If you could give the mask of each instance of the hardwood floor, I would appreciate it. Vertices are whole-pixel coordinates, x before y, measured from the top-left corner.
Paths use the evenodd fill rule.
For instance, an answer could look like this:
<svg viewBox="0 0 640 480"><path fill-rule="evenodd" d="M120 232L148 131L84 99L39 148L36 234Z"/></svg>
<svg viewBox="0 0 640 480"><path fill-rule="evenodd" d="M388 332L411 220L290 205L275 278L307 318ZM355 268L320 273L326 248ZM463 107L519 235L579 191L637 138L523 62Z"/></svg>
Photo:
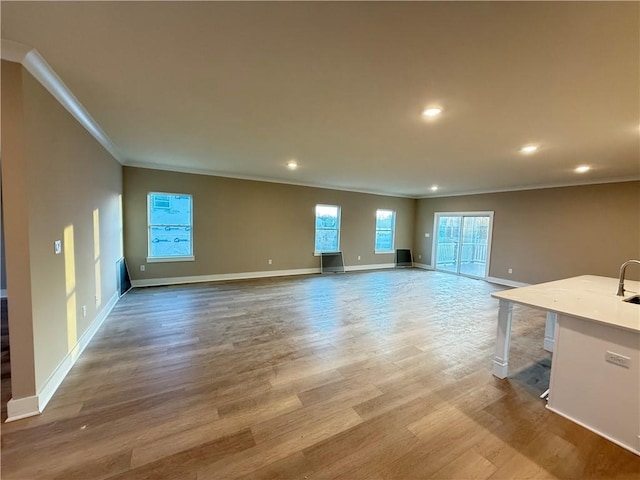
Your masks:
<svg viewBox="0 0 640 480"><path fill-rule="evenodd" d="M499 381L490 374L497 319L497 303L489 293L502 288L485 282L442 273L407 269L384 271L139 289L122 298L42 415L2 425L2 479L282 479L547 478L639 478L640 458L545 409L539 394L547 388L551 356L542 350L545 313L516 307L511 352L511 378Z"/></svg>

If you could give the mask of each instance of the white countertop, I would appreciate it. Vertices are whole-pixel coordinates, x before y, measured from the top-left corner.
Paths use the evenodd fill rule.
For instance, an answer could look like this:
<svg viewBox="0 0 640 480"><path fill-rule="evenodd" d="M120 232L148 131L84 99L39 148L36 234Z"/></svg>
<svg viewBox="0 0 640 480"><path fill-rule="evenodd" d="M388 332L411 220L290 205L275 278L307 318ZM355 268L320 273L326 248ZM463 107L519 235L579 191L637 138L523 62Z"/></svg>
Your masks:
<svg viewBox="0 0 640 480"><path fill-rule="evenodd" d="M633 296L640 291L640 282L625 280L625 294L623 298L616 295L618 283L618 278L585 275L576 277L492 293L493 297L506 300L525 305L601 323L633 331L640 332L640 305L624 302L623 299Z"/></svg>

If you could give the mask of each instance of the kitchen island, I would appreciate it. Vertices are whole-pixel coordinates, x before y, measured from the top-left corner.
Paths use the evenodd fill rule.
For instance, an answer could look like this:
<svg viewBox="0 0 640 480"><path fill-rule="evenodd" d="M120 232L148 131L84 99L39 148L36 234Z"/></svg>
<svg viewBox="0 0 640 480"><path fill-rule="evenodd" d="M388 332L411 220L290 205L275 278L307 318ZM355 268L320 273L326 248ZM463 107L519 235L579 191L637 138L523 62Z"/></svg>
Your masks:
<svg viewBox="0 0 640 480"><path fill-rule="evenodd" d="M508 376L508 363L513 303L541 309L547 311L547 324L544 341L545 349L553 351L550 388L547 408L583 426L640 455L640 305L623 301L640 290L640 282L625 281L626 295L622 297L616 295L618 279L587 275L493 293L500 300L493 372L499 379Z"/></svg>

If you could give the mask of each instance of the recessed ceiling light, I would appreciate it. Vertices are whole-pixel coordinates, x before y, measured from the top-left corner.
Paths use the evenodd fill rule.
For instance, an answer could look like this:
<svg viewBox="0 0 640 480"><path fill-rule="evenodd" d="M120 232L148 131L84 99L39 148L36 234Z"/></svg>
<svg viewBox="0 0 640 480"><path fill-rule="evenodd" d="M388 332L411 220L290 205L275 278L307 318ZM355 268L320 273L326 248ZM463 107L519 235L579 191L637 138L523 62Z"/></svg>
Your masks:
<svg viewBox="0 0 640 480"><path fill-rule="evenodd" d="M437 185L433 185L431 188L431 190L435 192L436 191L437 191L439 187Z"/></svg>
<svg viewBox="0 0 640 480"><path fill-rule="evenodd" d="M533 153L537 151L539 147L536 145L526 145L522 147L521 146L520 152L525 154L529 154Z"/></svg>
<svg viewBox="0 0 640 480"><path fill-rule="evenodd" d="M298 168L298 164L296 160L289 160L286 164L287 168L291 170L294 170Z"/></svg>
<svg viewBox="0 0 640 480"><path fill-rule="evenodd" d="M577 173L584 173L590 170L591 167L587 165L582 165L577 167L573 170Z"/></svg>
<svg viewBox="0 0 640 480"><path fill-rule="evenodd" d="M432 118L437 116L442 113L442 108L438 107L429 107L422 112L423 117L430 118Z"/></svg>

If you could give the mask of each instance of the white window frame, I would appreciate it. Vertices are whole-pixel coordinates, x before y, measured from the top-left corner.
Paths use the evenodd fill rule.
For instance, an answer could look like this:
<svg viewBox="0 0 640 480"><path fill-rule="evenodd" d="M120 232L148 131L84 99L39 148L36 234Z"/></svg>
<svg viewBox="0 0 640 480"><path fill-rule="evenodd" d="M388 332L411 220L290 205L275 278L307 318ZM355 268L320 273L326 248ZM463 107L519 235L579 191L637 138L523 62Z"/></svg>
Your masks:
<svg viewBox="0 0 640 480"><path fill-rule="evenodd" d="M317 204L314 208L314 255L319 257L321 253L328 253L341 252L340 247L341 219L341 206L337 205L323 204ZM316 250L316 238L318 229L317 226L317 207L326 207L337 208L337 250L333 251L320 251ZM332 229L323 229L326 230L334 230Z"/></svg>
<svg viewBox="0 0 640 480"><path fill-rule="evenodd" d="M193 195L185 193L153 192L149 192L147 195L147 254L146 263L152 263L175 262L195 261L194 250L193 221L193 210L194 206L193 199ZM191 249L191 255L183 256L179 256L161 257L151 256L151 228L154 226L170 226L189 227ZM190 221L189 225L178 224L164 225L150 224L151 214L151 203L153 195L182 196L189 197L191 206L190 211Z"/></svg>
<svg viewBox="0 0 640 480"><path fill-rule="evenodd" d="M374 254L387 254L395 252L395 241L396 219L396 211L389 209L376 209L375 223L374 246ZM377 235L379 231L389 231L386 229L378 228L378 212L392 212L392 228L391 226L392 240L391 249L387 250L381 250L377 249Z"/></svg>

